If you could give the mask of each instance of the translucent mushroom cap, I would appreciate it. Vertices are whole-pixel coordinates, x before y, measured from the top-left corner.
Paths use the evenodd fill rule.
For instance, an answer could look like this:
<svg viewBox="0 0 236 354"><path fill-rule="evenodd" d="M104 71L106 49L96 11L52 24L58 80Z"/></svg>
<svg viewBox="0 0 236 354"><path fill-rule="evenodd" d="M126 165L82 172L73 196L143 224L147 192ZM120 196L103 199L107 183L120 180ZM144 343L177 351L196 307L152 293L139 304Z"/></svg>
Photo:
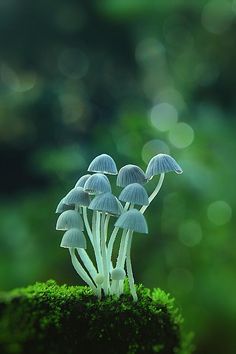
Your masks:
<svg viewBox="0 0 236 354"><path fill-rule="evenodd" d="M170 156L166 154L158 154L151 159L149 163L146 171L146 175L147 179L149 179L158 174L165 173L173 171L178 174L180 174L183 172L181 168L177 162Z"/></svg>
<svg viewBox="0 0 236 354"><path fill-rule="evenodd" d="M73 210L66 210L68 211L64 211L58 218L56 225L56 230L68 230L72 228L77 228L83 231L84 229L83 221L79 213Z"/></svg>
<svg viewBox="0 0 236 354"><path fill-rule="evenodd" d="M148 232L148 228L145 217L143 215L139 210L135 209L131 209L123 213L117 220L115 224L115 226L123 229L127 229L138 233L143 233L147 234Z"/></svg>
<svg viewBox="0 0 236 354"><path fill-rule="evenodd" d="M60 246L66 248L81 248L86 249L87 245L86 244L86 239L82 231L76 228L72 228L64 233Z"/></svg>
<svg viewBox="0 0 236 354"><path fill-rule="evenodd" d="M133 183L128 185L122 190L122 191L120 194L119 199L124 202L128 202L133 204L142 205L147 205L149 204L148 195L146 190L141 184L137 183Z"/></svg>
<svg viewBox="0 0 236 354"><path fill-rule="evenodd" d="M88 171L91 172L98 172L115 175L117 174L117 168L115 162L112 157L106 154L102 154L93 159L88 168Z"/></svg>
<svg viewBox="0 0 236 354"><path fill-rule="evenodd" d="M139 167L138 166L129 164L122 167L119 171L117 178L117 186L121 187L125 187L130 184L135 183L144 184L146 181L146 177L142 169Z"/></svg>
<svg viewBox="0 0 236 354"><path fill-rule="evenodd" d="M114 269L113 268L111 275L112 279L115 280L123 280L125 278L126 274L124 270L124 269L118 267Z"/></svg>
<svg viewBox="0 0 236 354"><path fill-rule="evenodd" d="M84 206L88 207L88 206L90 203L90 197L88 193L84 191L85 190L81 187L76 187L78 188L74 188L65 196L64 201L64 203L67 205L77 205Z"/></svg>
<svg viewBox="0 0 236 354"><path fill-rule="evenodd" d="M115 216L119 216L123 211L123 207L119 201L112 193L108 192L107 193L101 194L95 197L91 202L89 206L89 209L96 211L104 212Z"/></svg>
<svg viewBox="0 0 236 354"><path fill-rule="evenodd" d="M64 198L58 203L55 213L59 214L67 210L71 210L72 208L72 206L67 205L65 202Z"/></svg>
<svg viewBox="0 0 236 354"><path fill-rule="evenodd" d="M82 178L81 176L75 185L75 188L80 187L82 187L83 188L85 183L90 176L92 175L88 174L85 174L87 175L83 175Z"/></svg>
<svg viewBox="0 0 236 354"><path fill-rule="evenodd" d="M90 176L85 183L84 188L84 190L90 194L98 194L102 193L111 192L111 187L110 183L108 179L105 175L100 173L97 173Z"/></svg>

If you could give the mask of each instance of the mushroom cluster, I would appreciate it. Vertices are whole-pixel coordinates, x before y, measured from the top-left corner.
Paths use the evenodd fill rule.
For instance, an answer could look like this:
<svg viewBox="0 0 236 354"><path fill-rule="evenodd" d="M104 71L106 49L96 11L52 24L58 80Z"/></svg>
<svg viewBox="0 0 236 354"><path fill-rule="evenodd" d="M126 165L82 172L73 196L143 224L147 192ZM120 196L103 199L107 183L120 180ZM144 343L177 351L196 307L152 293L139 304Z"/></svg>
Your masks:
<svg viewBox="0 0 236 354"><path fill-rule="evenodd" d="M115 163L111 156L103 154L96 157L88 167L89 174L80 177L75 186L59 203L56 210L59 215L56 226L57 230L65 231L60 246L69 249L72 263L77 273L99 298L103 295L114 295L118 297L123 293L125 277L128 278L130 292L134 301L138 301L134 282L131 260L131 246L134 233L148 234L148 227L143 214L162 186L165 173L173 171L178 174L182 173L182 169L171 156L164 154L158 154L151 159L145 172L138 166L129 164L123 167L118 171ZM111 185L107 175L117 175L116 185L123 188L118 198L112 194ZM153 193L149 197L144 185L156 175L161 175ZM88 241L95 255L91 258L86 250ZM117 257L114 259L114 249L115 241L119 242ZM115 223L110 221L115 218Z"/></svg>

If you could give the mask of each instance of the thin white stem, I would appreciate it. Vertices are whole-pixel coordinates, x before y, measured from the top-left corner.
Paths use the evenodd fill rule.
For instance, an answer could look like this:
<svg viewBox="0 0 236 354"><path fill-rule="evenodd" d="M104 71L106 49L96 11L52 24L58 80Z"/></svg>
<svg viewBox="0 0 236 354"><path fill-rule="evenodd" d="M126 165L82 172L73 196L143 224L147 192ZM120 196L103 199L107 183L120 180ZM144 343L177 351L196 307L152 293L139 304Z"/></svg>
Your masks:
<svg viewBox="0 0 236 354"><path fill-rule="evenodd" d="M102 213L101 224L101 249L103 268L103 272L104 278L103 287L105 295L109 294L108 293L108 289L109 275L107 259L106 239L105 230L105 213Z"/></svg>
<svg viewBox="0 0 236 354"><path fill-rule="evenodd" d="M134 301L137 301L137 295L134 283L133 270L132 272L131 258L130 253L131 253L132 235L132 233L134 232L130 231L128 236L129 236L128 244L127 247L127 251L126 262L128 278L130 289L130 291L133 297Z"/></svg>
<svg viewBox="0 0 236 354"><path fill-rule="evenodd" d="M123 210L126 211L130 208L129 207L130 203L128 202L126 202L124 207Z"/></svg>
<svg viewBox="0 0 236 354"><path fill-rule="evenodd" d="M89 224L87 211L87 207L83 206L82 209L83 216L85 227L91 243L93 247L93 234L91 228Z"/></svg>
<svg viewBox="0 0 236 354"><path fill-rule="evenodd" d="M113 268L111 260L112 252L115 239L119 230L119 227L114 227L114 229L111 235L110 239L108 243L108 249L107 253L108 267L110 268L110 272L111 272Z"/></svg>
<svg viewBox="0 0 236 354"><path fill-rule="evenodd" d="M94 281L97 274L98 274L96 269L93 263L89 257L85 249L77 248L77 251L83 263L91 277Z"/></svg>
<svg viewBox="0 0 236 354"><path fill-rule="evenodd" d="M109 222L110 218L110 216L111 215L107 214L105 220L104 227L105 241L106 242L107 241L108 229Z"/></svg>
<svg viewBox="0 0 236 354"><path fill-rule="evenodd" d="M158 193L160 190L164 180L165 173L161 173L159 180L157 185L152 193L149 198L149 205L142 206L142 209L141 207L140 211L143 215L145 211L155 197Z"/></svg>
<svg viewBox="0 0 236 354"><path fill-rule="evenodd" d="M78 274L82 279L83 280L88 284L95 293L97 293L97 290L95 286L85 270L84 270L82 266L78 260L75 254L75 248L69 248L69 251L71 256L71 260L74 267L74 268Z"/></svg>
<svg viewBox="0 0 236 354"><path fill-rule="evenodd" d="M126 233L127 235L127 230L123 230L120 243L119 251L116 263L116 268L121 266L122 257L124 249L125 243ZM120 281L118 280L112 280L111 290L112 294L119 296L119 285Z"/></svg>
<svg viewBox="0 0 236 354"><path fill-rule="evenodd" d="M97 223L97 218L99 214L100 213L94 212L93 211L92 224L93 239L94 251L96 260L98 271L101 275L103 272L102 263L100 250L99 243L100 241L98 242L99 231L100 225L99 227L100 221L99 219ZM97 224L98 226L98 231L97 228Z"/></svg>

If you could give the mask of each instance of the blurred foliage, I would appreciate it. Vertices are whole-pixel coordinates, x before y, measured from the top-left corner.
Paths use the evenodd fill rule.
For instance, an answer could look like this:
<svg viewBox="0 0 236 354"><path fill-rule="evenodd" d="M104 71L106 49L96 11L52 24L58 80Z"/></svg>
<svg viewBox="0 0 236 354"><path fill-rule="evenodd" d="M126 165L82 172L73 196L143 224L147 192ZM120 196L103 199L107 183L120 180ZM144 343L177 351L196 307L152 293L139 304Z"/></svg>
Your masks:
<svg viewBox="0 0 236 354"><path fill-rule="evenodd" d="M236 32L236 1L210 0L191 1L183 0L169 1L139 0L55 1L1 0L0 5L0 36L1 48L0 71L0 132L1 182L0 287L7 289L53 278L62 283L76 284L78 280L54 230L55 220L54 210L57 203L85 171L92 158L105 151L115 158L118 167L128 163L139 164L143 169L153 155L162 152L172 154L184 169L184 175L168 174L163 189L146 214L151 232L148 238L137 237L134 242L133 259L136 280L150 287L159 286L175 296L184 313L188 326L195 330L199 353L236 353L234 338L236 311L236 292L235 272L236 266L233 210L235 206L236 191L233 187L236 176L234 160L235 143L235 91L236 73L235 69L236 51L234 43ZM156 183L154 179L148 186L150 192Z"/></svg>

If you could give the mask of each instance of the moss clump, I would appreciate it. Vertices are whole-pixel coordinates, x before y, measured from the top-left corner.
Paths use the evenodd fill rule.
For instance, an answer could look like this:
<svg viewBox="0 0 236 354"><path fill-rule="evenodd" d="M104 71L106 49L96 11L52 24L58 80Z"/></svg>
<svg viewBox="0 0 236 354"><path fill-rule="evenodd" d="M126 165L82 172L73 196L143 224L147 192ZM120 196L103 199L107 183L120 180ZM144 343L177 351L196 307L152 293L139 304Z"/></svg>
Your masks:
<svg viewBox="0 0 236 354"><path fill-rule="evenodd" d="M183 335L182 326L182 318L169 295L158 289L152 292L142 286L137 286L138 302L133 302L132 298L127 292L118 299L111 297L104 298L100 301L93 295L88 287L78 286L58 286L53 280L45 283L37 283L26 288L18 289L0 295L0 354L57 354L94 353L98 352L111 354L134 353L168 353L188 354L192 351L189 337Z"/></svg>

